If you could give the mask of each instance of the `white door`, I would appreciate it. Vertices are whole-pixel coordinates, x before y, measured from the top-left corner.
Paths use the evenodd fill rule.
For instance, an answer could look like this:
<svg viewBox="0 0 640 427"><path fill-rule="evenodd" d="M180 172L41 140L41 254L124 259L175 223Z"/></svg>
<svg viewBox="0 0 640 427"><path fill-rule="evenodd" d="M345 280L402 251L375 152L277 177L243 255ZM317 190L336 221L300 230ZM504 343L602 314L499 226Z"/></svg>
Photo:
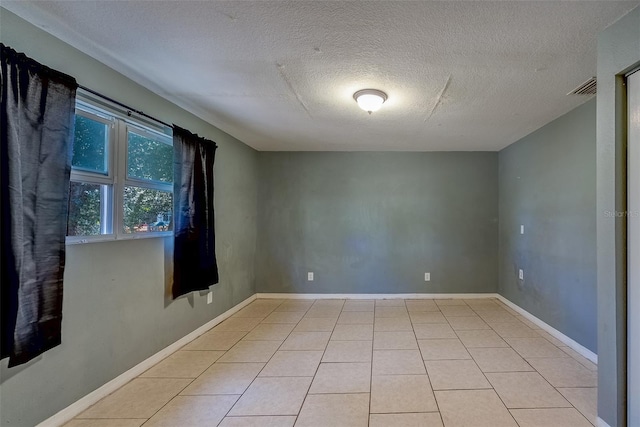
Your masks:
<svg viewBox="0 0 640 427"><path fill-rule="evenodd" d="M628 251L628 374L628 426L640 426L640 401L640 70L627 77L628 113Z"/></svg>

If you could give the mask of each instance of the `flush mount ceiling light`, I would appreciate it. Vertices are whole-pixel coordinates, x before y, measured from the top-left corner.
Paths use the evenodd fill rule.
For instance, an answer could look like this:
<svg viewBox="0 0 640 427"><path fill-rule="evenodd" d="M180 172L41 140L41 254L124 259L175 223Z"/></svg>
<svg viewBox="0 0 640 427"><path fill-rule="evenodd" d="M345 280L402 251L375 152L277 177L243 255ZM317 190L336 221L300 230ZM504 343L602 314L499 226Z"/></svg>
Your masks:
<svg viewBox="0 0 640 427"><path fill-rule="evenodd" d="M375 111L379 110L382 105L387 99L387 94L379 90L373 89L364 89L354 93L353 97L356 101L361 109L368 112L370 114Z"/></svg>

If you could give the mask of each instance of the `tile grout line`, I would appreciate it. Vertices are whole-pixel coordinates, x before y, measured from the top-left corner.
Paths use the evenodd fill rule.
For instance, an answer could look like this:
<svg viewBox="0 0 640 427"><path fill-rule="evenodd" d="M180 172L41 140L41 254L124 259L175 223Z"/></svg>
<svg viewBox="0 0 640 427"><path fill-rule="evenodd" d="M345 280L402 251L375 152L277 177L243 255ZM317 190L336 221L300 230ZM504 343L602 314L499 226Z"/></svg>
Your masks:
<svg viewBox="0 0 640 427"><path fill-rule="evenodd" d="M491 329L495 332L507 343L508 347L517 353L533 370L528 372L534 372L538 374L550 387L560 395L570 404L572 409L574 409L586 420L593 425L593 423L589 420L587 418L581 411L561 393L560 392L557 387L553 386L546 377L545 377L526 359L509 344L498 332L494 329L492 325L488 324ZM517 314L510 313L522 324L526 327L533 331L537 333L539 338L545 339L548 343L561 350L559 347L548 339L537 330L532 328L520 319L519 320ZM548 408L506 408L511 414L511 409L550 409ZM499 300L499 305L501 309L505 309L508 313L510 310L506 310L507 306L504 306ZM570 358L584 366L580 361L571 356L572 355L567 354ZM547 359L555 359L555 357L541 357ZM501 400L503 400L497 392L496 393ZM471 309L479 315L478 311ZM494 323L503 323L503 322L496 322ZM584 387L587 388L594 388L592 387ZM500 372L493 372L496 373L502 373ZM504 322L505 324L510 322ZM585 366L585 368L589 368ZM523 337L526 338L528 337ZM524 372L519 372L522 373ZM487 380L488 382L488 377ZM563 407L566 408L568 407ZM513 414L512 415L513 418Z"/></svg>
<svg viewBox="0 0 640 427"><path fill-rule="evenodd" d="M346 300L344 300L339 314L329 336L329 339L326 344L315 372L311 380L299 409L294 422L294 427L297 422L309 394L310 389L314 381L318 371L327 348L334 330L336 326ZM317 300L313 300L315 301L307 311L311 309Z"/></svg>
<svg viewBox="0 0 640 427"><path fill-rule="evenodd" d="M520 426L520 425L515 418L509 409L500 395L495 389L493 385L489 380L486 375L479 366L475 360L470 353L471 359L476 366L487 382L491 387L491 389L498 398L509 415L513 421L514 421L515 425ZM472 307L472 311L473 311L477 314L476 309L475 311Z"/></svg>
<svg viewBox="0 0 640 427"><path fill-rule="evenodd" d="M373 321L372 328L371 351L370 370L369 393L369 402L367 418L367 426L369 427L371 423L371 407L373 391L373 373L374 353L373 353L375 346L375 339L376 307L376 299L373 302Z"/></svg>
<svg viewBox="0 0 640 427"><path fill-rule="evenodd" d="M219 358L210 365L200 374L197 376L192 378L176 377L150 377L148 378L162 379L160 378L173 379L190 379L192 380L181 389L170 399L149 417L145 419L145 420L141 425L141 427L142 427L152 418L171 402L178 396L180 396L180 393L186 389L188 387L208 369L214 364L216 363L216 362ZM140 376L144 374L144 373L156 366L165 360L166 360L172 355L170 355L153 366L148 369L144 372L130 381L129 383L136 379L145 378ZM228 350L227 350L223 352L223 354L219 357L221 358ZM117 391L121 390L124 386L120 387ZM107 418L110 419L119 419L117 418ZM181 351L183 351L179 349L175 352ZM103 400L104 398L99 401L99 402ZM140 418L138 419L142 419L144 418ZM108 397L107 395L105 398ZM227 319L224 320L226 321ZM97 401L96 404L98 403Z"/></svg>
<svg viewBox="0 0 640 427"><path fill-rule="evenodd" d="M224 420L224 419L228 417L230 412L249 389L254 382L258 379L260 374L282 346L286 340L291 334L295 329L295 328L300 322L304 317L304 313L301 318L295 325L289 333L278 347L265 363L264 365L238 398L225 414L217 425L219 426ZM277 308L284 304L287 300L283 299L281 303L275 306L273 309L263 320L273 313L276 312ZM249 331L245 336L247 335L261 324L263 324L262 321ZM236 362L239 363L253 363L251 362ZM309 309L308 309L304 311L305 315ZM244 339L240 339L238 343L242 341ZM291 416L289 415L281 415L284 416ZM264 416L262 415L255 415L258 416ZM256 363L262 363L261 361Z"/></svg>
<svg viewBox="0 0 640 427"><path fill-rule="evenodd" d="M571 405L571 408L575 409L579 414L591 424L593 424L581 411L561 393L560 392L557 387L553 386L545 376L541 373L525 358L516 350L501 336L502 339L507 343L508 347L517 353L533 370L529 372L534 372L538 374L552 389L562 396L565 401ZM537 330L532 328L525 323L518 319L524 326L530 329L538 334L539 338L545 339L548 343L561 350L558 346L549 340L543 335L538 332ZM549 409L547 408L507 408L511 413L511 409ZM536 358L549 359L564 359L564 357L560 358L556 357L538 357ZM571 355L567 354L570 358L578 363L583 366L585 366L573 357ZM488 325L492 330L497 333L493 327L494 326ZM594 388L592 387L583 387L586 388ZM517 314L513 316L517 318ZM496 391L501 400L502 399ZM528 337L522 337L526 339ZM496 373L501 373L499 372L493 372ZM500 321L496 323L501 323ZM587 367L584 368L588 369Z"/></svg>
<svg viewBox="0 0 640 427"><path fill-rule="evenodd" d="M271 313L275 312L275 311L277 308L278 307L284 303L284 299L280 304L276 305L264 318L250 330L245 333L238 341L221 355L211 366L217 362L220 359L229 351L236 345L240 342L259 325L263 323L261 322L268 317ZM238 395L234 395L237 396L238 396L234 403L231 406L225 413L225 414L216 425L220 425L227 416L228 414L233 408L244 394L249 387L253 381L247 387L244 392ZM195 378L194 379L189 385L195 381L195 379L199 378L201 376L199 376ZM225 319L225 321L229 319L233 318L233 316L231 316L227 319ZM205 368L205 370L199 375L203 375L206 370ZM253 379L257 378L257 374L256 377ZM257 301L257 299L253 301ZM225 322L223 320L223 322L221 324ZM245 331L241 331L239 332L243 332ZM237 314L236 312L234 315ZM249 306L248 304L247 308ZM262 371L261 369L260 373ZM240 317L235 317L238 318ZM265 365L266 367L266 362ZM181 390L182 391L185 389ZM179 395L180 391L178 394Z"/></svg>
<svg viewBox="0 0 640 427"><path fill-rule="evenodd" d="M164 404L148 418L142 423L140 427L142 427L146 424L156 415L164 408L170 403L175 400L176 397L180 396L180 393L188 387L201 375L211 366L216 362L219 358L210 365L199 375L191 379L191 381L182 388L170 399ZM168 357L164 359L160 362L154 366L154 367L163 361L168 359L169 355ZM219 357L224 356L225 352ZM141 377L139 376L134 379L138 379ZM180 349L176 350L180 352ZM152 369L152 367L148 369ZM237 403L237 398L236 401Z"/></svg>
<svg viewBox="0 0 640 427"><path fill-rule="evenodd" d="M223 354L201 372L200 374L193 378L190 379L192 380L181 389L168 401L164 404L148 418L142 423L140 427L142 427L146 424L156 415L171 402L174 401L176 397L180 396L180 393L190 386L194 382L202 375L221 358L230 350L224 350ZM172 355L170 355L160 361L135 378L133 379L139 379L144 373L168 359ZM234 316L230 316L219 324L223 323ZM242 395L236 395L238 397L234 403L234 406L241 396ZM176 353L184 350L178 349ZM212 351L210 350L202 350L205 351ZM243 337L249 333L247 332ZM122 390L122 387L119 389L118 390ZM160 378L159 376L154 378ZM215 327L211 329L212 331ZM184 351L189 351L188 349ZM241 338L238 342L242 339ZM153 378L155 377L150 377ZM101 399L102 400L105 398Z"/></svg>
<svg viewBox="0 0 640 427"><path fill-rule="evenodd" d="M416 334L413 321L412 322L411 316L409 312L408 307L406 307L406 299L405 301L405 306L409 314L409 318L412 332L416 341L416 345L418 346L418 351L422 360L423 365L425 370L425 375L427 376L433 397L440 420L444 427L444 420L441 412L439 406L435 393L431 379L428 372L422 351L419 344L419 341ZM444 317L438 305L434 303L438 309L438 313L439 313Z"/></svg>
<svg viewBox="0 0 640 427"><path fill-rule="evenodd" d="M510 349L516 352L534 371L528 371L530 372L534 372L540 376L546 383L568 403L571 405L571 408L576 410L584 419L588 421L586 417L582 412L575 407L564 395L558 391L556 387L552 385L549 381L518 352L512 348L510 344L505 340ZM501 401L516 423L516 424L520 425L515 418L511 412L512 409L552 409L557 408L555 407L533 408L508 408L500 395L495 389L487 377L485 372L481 370L475 359L473 359L476 364L491 386L494 391ZM531 328L523 322L521 322L524 326L534 331L536 331ZM555 344L547 340L550 344L557 348L559 348ZM568 409L568 407L557 407L559 409ZM489 326L492 330L497 333L490 324ZM511 373L509 372L492 372L495 373ZM498 335L504 340L504 339L499 333ZM546 338L540 335L540 338ZM471 309L477 313L473 308ZM489 348L495 348L493 347L486 347ZM525 372L518 372L521 373L527 373Z"/></svg>
<svg viewBox="0 0 640 427"><path fill-rule="evenodd" d="M261 324L264 319L265 319L271 314L281 305L284 303L284 299L280 304L276 305L266 316L261 318L262 320L257 324L250 330L245 333L234 345L229 348L229 350L225 351L225 354L232 349L239 343L244 340L245 337ZM266 365L266 362L265 365L251 382L245 389L241 394L237 395L238 397L231 407L225 412L225 414L217 424L218 425L220 425L228 415L229 413L248 389L255 379ZM253 363L251 362L237 362L240 363ZM224 354L218 359L218 360L224 356ZM245 331L241 331L239 332L243 332ZM247 340L245 341L249 341L251 340ZM226 362L222 362L220 363L224 363ZM258 362L256 363L260 363L262 362ZM229 317L232 318L233 316ZM226 318L225 321L227 320ZM232 363L234 362L229 362Z"/></svg>

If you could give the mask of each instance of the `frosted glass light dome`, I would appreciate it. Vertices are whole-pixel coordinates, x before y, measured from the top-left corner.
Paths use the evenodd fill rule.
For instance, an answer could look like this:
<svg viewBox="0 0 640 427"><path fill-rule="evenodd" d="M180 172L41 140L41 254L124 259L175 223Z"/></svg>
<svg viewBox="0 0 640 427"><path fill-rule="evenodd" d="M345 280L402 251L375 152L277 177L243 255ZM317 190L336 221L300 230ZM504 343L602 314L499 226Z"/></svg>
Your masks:
<svg viewBox="0 0 640 427"><path fill-rule="evenodd" d="M383 103L387 100L387 96L384 92L374 89L365 89L356 92L353 96L360 108L366 111L370 114L375 111L378 111L381 107Z"/></svg>

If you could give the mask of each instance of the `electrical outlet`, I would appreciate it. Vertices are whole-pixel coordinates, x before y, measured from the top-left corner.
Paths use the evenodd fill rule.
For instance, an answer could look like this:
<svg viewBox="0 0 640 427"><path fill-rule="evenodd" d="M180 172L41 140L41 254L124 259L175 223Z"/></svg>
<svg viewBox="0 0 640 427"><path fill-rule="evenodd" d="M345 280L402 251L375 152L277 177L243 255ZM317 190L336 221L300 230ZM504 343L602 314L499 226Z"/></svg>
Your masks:
<svg viewBox="0 0 640 427"><path fill-rule="evenodd" d="M424 281L428 282L429 280L430 282L430 274L429 272L425 272L424 275Z"/></svg>
<svg viewBox="0 0 640 427"><path fill-rule="evenodd" d="M519 269L519 279L522 280L523 280L523 278L524 274L522 269Z"/></svg>
<svg viewBox="0 0 640 427"><path fill-rule="evenodd" d="M314 273L312 272L308 272L307 275L307 280L310 281L314 281Z"/></svg>
<svg viewBox="0 0 640 427"><path fill-rule="evenodd" d="M524 225L520 225L520 234L524 234Z"/></svg>
<svg viewBox="0 0 640 427"><path fill-rule="evenodd" d="M213 293L211 292L210 291L207 295L207 304L211 304L213 301Z"/></svg>

